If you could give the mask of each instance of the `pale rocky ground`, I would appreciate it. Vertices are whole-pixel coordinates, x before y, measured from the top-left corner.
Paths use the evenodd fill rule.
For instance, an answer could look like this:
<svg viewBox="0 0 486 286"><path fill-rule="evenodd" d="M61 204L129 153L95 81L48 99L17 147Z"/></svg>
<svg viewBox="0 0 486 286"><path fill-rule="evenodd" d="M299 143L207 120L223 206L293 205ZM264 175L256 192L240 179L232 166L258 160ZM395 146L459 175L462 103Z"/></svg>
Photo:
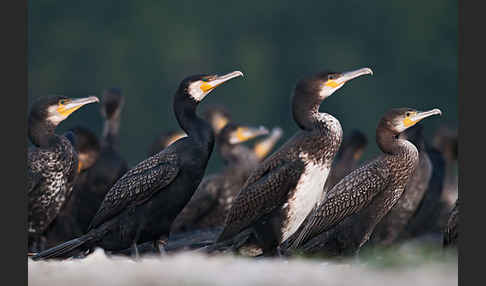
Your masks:
<svg viewBox="0 0 486 286"><path fill-rule="evenodd" d="M132 285L227 285L235 286L242 285L329 285L338 286L345 285L372 286L384 285L403 286L438 285L445 286L458 284L457 251L445 253L439 250L432 251L412 245L403 245L393 251L383 252L376 252L360 255L360 259L336 260L293 258L257 259L226 255L208 256L193 252L187 252L159 257L147 257L137 261L124 257L107 257L101 249L84 259L63 261L35 262L29 259L28 264L28 281L30 286L43 285L57 286Z"/></svg>

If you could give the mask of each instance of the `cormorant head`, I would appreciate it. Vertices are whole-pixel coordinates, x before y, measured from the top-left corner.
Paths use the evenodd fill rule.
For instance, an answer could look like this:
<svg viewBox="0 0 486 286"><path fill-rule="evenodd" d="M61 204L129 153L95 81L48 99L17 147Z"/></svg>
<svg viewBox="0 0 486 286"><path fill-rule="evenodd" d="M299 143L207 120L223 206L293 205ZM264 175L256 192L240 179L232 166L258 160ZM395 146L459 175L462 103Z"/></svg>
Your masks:
<svg viewBox="0 0 486 286"><path fill-rule="evenodd" d="M354 129L350 134L343 139L342 147L341 147L339 152L340 156L344 150L349 149L352 153L354 160L358 161L361 157L368 143L368 140L366 134L356 129Z"/></svg>
<svg viewBox="0 0 486 286"><path fill-rule="evenodd" d="M154 155L167 147L179 139L187 136L187 135L184 131L180 130L181 131L170 131L162 133L153 143L150 148L148 155L150 156Z"/></svg>
<svg viewBox="0 0 486 286"><path fill-rule="evenodd" d="M253 127L246 126L234 123L229 123L222 129L218 138L220 142L225 142L231 144L238 144L252 139L259 136L268 134L269 132L265 127L261 126L257 128Z"/></svg>
<svg viewBox="0 0 486 286"><path fill-rule="evenodd" d="M57 126L60 122L64 120L75 111L87 104L100 101L97 97L93 96L82 98L69 98L62 96L51 97L43 98L34 103L31 109L30 116L30 120L41 122L46 121L53 125L53 126Z"/></svg>
<svg viewBox="0 0 486 286"><path fill-rule="evenodd" d="M414 109L410 108L396 108L390 110L384 115L380 121L379 125L391 131L397 135L401 133L407 129L413 126L422 120L433 115L441 115L442 113L438 108L426 111L418 111Z"/></svg>
<svg viewBox="0 0 486 286"><path fill-rule="evenodd" d="M374 74L370 68L361 68L361 69L340 73L333 72L329 71L323 71L316 74L310 77L302 79L297 83L296 90L297 93L312 95L317 95L319 100L323 100L333 94L337 90L343 86L346 82L357 77L367 74Z"/></svg>
<svg viewBox="0 0 486 286"><path fill-rule="evenodd" d="M225 82L236 77L243 76L243 73L239 71L235 71L221 76L217 75L196 75L190 76L184 79L181 83L178 90L177 95L181 96L188 97L196 104L200 102L215 88Z"/></svg>
<svg viewBox="0 0 486 286"><path fill-rule="evenodd" d="M95 163L98 158L100 151L100 145L97 136L93 132L86 128L79 126L77 126L69 130L75 134L75 148L77 152L78 156L78 173L89 168Z"/></svg>
<svg viewBox="0 0 486 286"><path fill-rule="evenodd" d="M231 116L227 108L221 105L211 105L206 107L202 114L202 117L211 124L212 128L216 135L220 133L221 130L225 127L227 123L231 121Z"/></svg>
<svg viewBox="0 0 486 286"><path fill-rule="evenodd" d="M120 88L110 88L105 90L104 90L101 102L101 113L103 117L109 120L111 119L115 119L119 118L124 105L124 96L122 96Z"/></svg>

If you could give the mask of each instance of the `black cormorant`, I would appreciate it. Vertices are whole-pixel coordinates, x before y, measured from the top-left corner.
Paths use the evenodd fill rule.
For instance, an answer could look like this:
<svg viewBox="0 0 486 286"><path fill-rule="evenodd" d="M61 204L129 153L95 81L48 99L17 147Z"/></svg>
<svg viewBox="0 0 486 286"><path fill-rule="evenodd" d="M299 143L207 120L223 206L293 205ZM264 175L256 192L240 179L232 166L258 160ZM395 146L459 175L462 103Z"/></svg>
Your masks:
<svg viewBox="0 0 486 286"><path fill-rule="evenodd" d="M217 245L229 241L244 230L251 228L254 232L254 237L265 255L273 254L280 244L293 234L320 198L334 157L341 143L342 137L342 129L338 120L329 114L319 112L320 103L341 87L349 80L373 72L368 68L343 73L321 72L313 76L302 79L297 83L292 100L292 110L294 119L301 130L290 139L280 148L261 163L252 173L236 197L226 218L224 228L217 241Z"/></svg>
<svg viewBox="0 0 486 286"><path fill-rule="evenodd" d="M400 198L391 209L376 226L371 238L371 243L387 246L395 242L399 237L409 221L416 211L422 200L428 187L432 173L432 164L425 147L425 139L423 135L423 125L419 123L400 134L400 138L410 141L415 145L419 153L419 163L415 171L409 180Z"/></svg>
<svg viewBox="0 0 486 286"><path fill-rule="evenodd" d="M55 218L72 190L78 168L78 158L72 143L68 138L55 134L55 129L57 125L75 111L88 103L99 102L98 98L93 96L76 99L72 99L60 96L41 99L32 105L28 120L28 136L34 146L28 150L27 166L28 225L29 243L29 251L42 251L44 239L43 235L49 225Z"/></svg>
<svg viewBox="0 0 486 286"><path fill-rule="evenodd" d="M79 205L80 211L80 215L78 221L84 234L88 230L89 224L98 210L107 193L122 175L128 171L128 165L126 161L119 151L119 130L122 112L125 100L119 88L108 88L103 93L100 104L100 112L104 121L104 125L100 142L101 146L99 158L93 166L88 171L89 175L87 187L82 191L80 199L83 203Z"/></svg>
<svg viewBox="0 0 486 286"><path fill-rule="evenodd" d="M222 129L216 137L216 148L224 160L224 169L220 172L209 175L204 178L191 199L174 221L171 233L183 232L197 229L218 227L223 225L225 216L231 205L232 200L241 187L245 182L251 172L258 164L260 160L253 151L241 143L262 135L268 134L268 132L264 127L254 128L230 122Z"/></svg>
<svg viewBox="0 0 486 286"><path fill-rule="evenodd" d="M417 148L409 141L399 138L399 134L425 118L442 112L438 109L422 112L409 108L397 108L386 112L379 122L376 132L376 140L378 147L385 153L350 173L329 190L325 199L310 215L309 222L297 237L292 237L285 245L291 248L299 248L307 253L322 252L332 256L353 253L357 252L369 239L377 223L383 218L399 199L403 192L410 176L412 175L419 163L419 156Z"/></svg>
<svg viewBox="0 0 486 286"><path fill-rule="evenodd" d="M433 168L429 186L416 212L410 220L401 236L401 239L422 238L440 241L442 236L442 232L447 223L448 217L453 205L450 201L457 197L457 175L456 171L457 151L457 134L447 127L443 126L436 132L432 146L426 142L426 147L427 153L430 158ZM449 190L452 196L446 199L447 195L443 194Z"/></svg>
<svg viewBox="0 0 486 286"><path fill-rule="evenodd" d="M162 151L139 163L123 175L114 185L106 195L86 234L35 255L32 259L62 258L77 254L81 251L92 251L94 247L100 247L108 251L117 251L133 246L134 254L138 256L136 244L151 241L156 242L160 237L168 235L172 222L192 196L203 176L214 145L214 135L210 125L196 114L197 106L214 88L227 81L243 74L239 70L222 76L214 75L196 75L185 78L178 87L173 102L174 113L180 126L189 136L180 139Z"/></svg>

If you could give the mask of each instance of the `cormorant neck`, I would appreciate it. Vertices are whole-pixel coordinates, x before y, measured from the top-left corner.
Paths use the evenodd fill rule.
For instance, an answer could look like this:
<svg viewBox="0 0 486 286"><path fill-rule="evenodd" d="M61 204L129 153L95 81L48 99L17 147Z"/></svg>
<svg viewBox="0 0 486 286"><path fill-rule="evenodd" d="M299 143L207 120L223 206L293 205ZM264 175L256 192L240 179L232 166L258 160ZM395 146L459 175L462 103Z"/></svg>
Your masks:
<svg viewBox="0 0 486 286"><path fill-rule="evenodd" d="M49 121L45 120L40 120L29 116L28 129L28 136L31 141L35 146L40 147L44 147L48 146L52 139L55 138L55 131L56 125L55 125Z"/></svg>
<svg viewBox="0 0 486 286"><path fill-rule="evenodd" d="M296 92L292 100L292 107L293 117L295 121L301 129L306 130L313 130L316 124L320 120L322 116L319 112L319 108L322 101L315 96L301 94L303 93Z"/></svg>
<svg viewBox="0 0 486 286"><path fill-rule="evenodd" d="M385 154L396 155L409 152L411 149L415 149L416 153L418 150L412 143L407 140L399 138L398 134L392 131L384 126L380 123L379 127L377 128L376 135L376 141L378 146Z"/></svg>
<svg viewBox="0 0 486 286"><path fill-rule="evenodd" d="M105 119L103 130L103 136L102 145L104 146L108 145L109 146L118 146L118 136L120 123L120 119L119 117L115 117L113 118Z"/></svg>
<svg viewBox="0 0 486 286"><path fill-rule="evenodd" d="M180 100L176 95L176 99L174 101L174 107L176 118L181 128L184 130L188 137L192 137L193 141L199 144L208 151L211 153L214 145L214 134L210 124L196 114L197 103L190 99Z"/></svg>

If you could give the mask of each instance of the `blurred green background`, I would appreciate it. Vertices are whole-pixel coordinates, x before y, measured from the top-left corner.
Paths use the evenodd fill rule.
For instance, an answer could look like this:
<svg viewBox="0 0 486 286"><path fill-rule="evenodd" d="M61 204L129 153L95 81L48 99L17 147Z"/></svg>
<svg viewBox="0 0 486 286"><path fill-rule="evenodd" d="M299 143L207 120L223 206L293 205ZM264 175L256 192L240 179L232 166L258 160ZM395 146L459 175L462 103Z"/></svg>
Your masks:
<svg viewBox="0 0 486 286"><path fill-rule="evenodd" d="M151 143L160 132L179 128L172 111L172 96L181 80L186 76L198 73L221 73L240 70L246 75L217 88L199 107L214 103L226 105L237 122L250 124L282 127L285 133L279 145L298 130L290 112L290 97L296 81L304 75L327 69L339 72L362 67L371 67L375 75L362 77L347 84L321 105L321 110L330 113L340 120L345 134L356 128L366 133L370 142L363 161L380 154L375 142L375 126L384 112L393 107L413 107L419 109L441 108L443 116L429 119L423 125L429 138L442 123L457 127L458 114L457 65L457 1L421 1L419 5L406 1L257 1L70 1L29 1L28 62L29 102L38 97L55 94L77 97L102 94L103 88L119 86L126 98L120 133L120 150L131 165L143 160ZM99 105L91 104L76 112L58 127L58 134L78 124L87 126L100 135L102 126ZM209 172L218 167L219 161L212 156Z"/></svg>

